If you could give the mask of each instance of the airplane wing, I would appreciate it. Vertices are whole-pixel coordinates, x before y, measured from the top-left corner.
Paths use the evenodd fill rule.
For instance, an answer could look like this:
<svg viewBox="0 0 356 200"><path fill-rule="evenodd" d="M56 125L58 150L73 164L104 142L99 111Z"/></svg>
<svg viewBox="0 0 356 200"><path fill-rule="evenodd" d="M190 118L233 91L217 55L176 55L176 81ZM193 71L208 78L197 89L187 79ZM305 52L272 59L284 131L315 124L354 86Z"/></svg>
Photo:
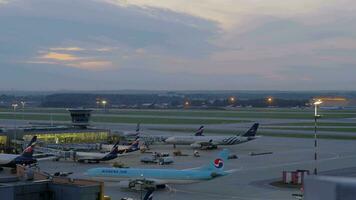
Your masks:
<svg viewBox="0 0 356 200"><path fill-rule="evenodd" d="M198 141L193 143L190 145L190 146L194 148L200 148L212 146L217 146L217 143L213 141Z"/></svg>
<svg viewBox="0 0 356 200"><path fill-rule="evenodd" d="M78 160L81 159L98 159L103 158L106 154L101 153L87 152L76 152L76 156Z"/></svg>
<svg viewBox="0 0 356 200"><path fill-rule="evenodd" d="M37 161L42 161L53 160L58 158L59 157L55 156L49 155L51 156L45 157L36 158Z"/></svg>

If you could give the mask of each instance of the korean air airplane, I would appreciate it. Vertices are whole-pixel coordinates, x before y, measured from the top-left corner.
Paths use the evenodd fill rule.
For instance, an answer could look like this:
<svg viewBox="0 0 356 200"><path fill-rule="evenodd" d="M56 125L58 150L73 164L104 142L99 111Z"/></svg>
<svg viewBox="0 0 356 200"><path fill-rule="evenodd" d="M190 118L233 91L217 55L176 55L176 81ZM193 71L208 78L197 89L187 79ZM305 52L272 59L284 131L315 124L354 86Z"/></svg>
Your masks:
<svg viewBox="0 0 356 200"><path fill-rule="evenodd" d="M166 144L185 145L189 145L193 147L194 148L201 148L205 146L214 145L233 145L246 142L253 140L257 138L256 135L259 124L255 123L247 132L239 135L233 136L204 136L203 133L204 127L201 127L198 131L194 136L172 136L166 139L165 142Z"/></svg>
<svg viewBox="0 0 356 200"><path fill-rule="evenodd" d="M36 163L37 163L37 161L33 156L34 148L37 140L37 136L34 136L31 140L30 142L24 150L21 155L11 154L0 154L0 168L5 167L12 168L16 168L17 163L18 164L23 165L30 165Z"/></svg>
<svg viewBox="0 0 356 200"><path fill-rule="evenodd" d="M136 188L135 183L142 182L155 188L164 188L168 184L181 184L198 182L210 180L218 177L227 175L233 171L224 171L224 164L227 160L229 152L226 148L224 150L220 152L218 156L209 163L208 165L196 168L190 169L179 170L175 169L156 169L134 168L121 169L119 168L94 168L87 170L86 174L91 177L96 179L100 179L104 181L120 181L121 186L129 188Z"/></svg>

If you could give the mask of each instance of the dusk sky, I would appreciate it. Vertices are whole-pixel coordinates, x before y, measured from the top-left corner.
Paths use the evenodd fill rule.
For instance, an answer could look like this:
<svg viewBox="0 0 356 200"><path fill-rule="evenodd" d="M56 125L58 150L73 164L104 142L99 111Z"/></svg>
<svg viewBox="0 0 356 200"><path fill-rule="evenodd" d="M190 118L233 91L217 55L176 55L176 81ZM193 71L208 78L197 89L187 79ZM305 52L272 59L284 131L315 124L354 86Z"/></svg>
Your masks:
<svg viewBox="0 0 356 200"><path fill-rule="evenodd" d="M356 0L350 0L70 0L0 0L0 90L118 90L122 89L159 90L318 90L356 90Z"/></svg>

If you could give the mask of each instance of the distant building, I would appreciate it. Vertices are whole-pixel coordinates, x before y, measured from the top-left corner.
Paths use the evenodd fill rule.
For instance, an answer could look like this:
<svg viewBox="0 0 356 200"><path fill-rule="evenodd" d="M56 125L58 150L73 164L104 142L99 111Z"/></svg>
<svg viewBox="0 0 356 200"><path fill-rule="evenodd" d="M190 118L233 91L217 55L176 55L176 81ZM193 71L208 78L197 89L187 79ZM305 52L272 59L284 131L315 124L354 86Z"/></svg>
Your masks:
<svg viewBox="0 0 356 200"><path fill-rule="evenodd" d="M315 99L319 99L323 102L320 107L323 108L330 108L328 109L336 108L351 107L355 107L356 105L356 99L351 98L339 97L316 97L310 100L310 104L312 105L312 104Z"/></svg>

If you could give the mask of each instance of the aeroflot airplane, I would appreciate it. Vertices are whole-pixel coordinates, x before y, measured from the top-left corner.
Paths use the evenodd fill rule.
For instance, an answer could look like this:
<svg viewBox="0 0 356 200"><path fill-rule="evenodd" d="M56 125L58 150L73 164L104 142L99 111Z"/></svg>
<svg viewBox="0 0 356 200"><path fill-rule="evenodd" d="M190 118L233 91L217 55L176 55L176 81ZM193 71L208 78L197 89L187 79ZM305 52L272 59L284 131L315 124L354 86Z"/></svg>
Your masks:
<svg viewBox="0 0 356 200"><path fill-rule="evenodd" d="M126 148L118 150L118 142L113 146L110 152L106 154L102 153L81 152L76 152L76 160L79 162L85 162L89 163L93 162L98 163L104 161L108 161L116 158L122 155L126 155L128 153L132 152L137 151L140 149L139 146L139 141L137 138L131 145Z"/></svg>
<svg viewBox="0 0 356 200"><path fill-rule="evenodd" d="M34 147L36 143L37 139L37 136L33 136L33 137L30 142L24 150L21 155L11 154L0 154L0 168L5 167L12 168L16 168L17 163L18 164L23 165L30 165L36 163L37 163L37 161L33 156Z"/></svg>
<svg viewBox="0 0 356 200"><path fill-rule="evenodd" d="M164 188L168 184L178 184L191 183L209 180L218 177L228 175L233 171L224 171L224 164L227 160L229 152L227 149L225 149L219 153L219 155L208 165L197 168L180 170L172 169L156 169L134 168L123 169L113 168L94 168L87 170L86 174L91 177L96 179L100 179L106 181L120 181L121 185L130 188L135 183L144 181L146 184L150 184L150 186L157 188Z"/></svg>
<svg viewBox="0 0 356 200"><path fill-rule="evenodd" d="M190 145L195 148L200 148L204 146L213 145L233 145L246 142L253 140L257 138L256 135L259 124L255 123L246 133L234 136L204 136L202 135L203 131L203 127L200 128L197 133L193 136L174 136L170 137L165 140L165 143L169 144L184 145Z"/></svg>

